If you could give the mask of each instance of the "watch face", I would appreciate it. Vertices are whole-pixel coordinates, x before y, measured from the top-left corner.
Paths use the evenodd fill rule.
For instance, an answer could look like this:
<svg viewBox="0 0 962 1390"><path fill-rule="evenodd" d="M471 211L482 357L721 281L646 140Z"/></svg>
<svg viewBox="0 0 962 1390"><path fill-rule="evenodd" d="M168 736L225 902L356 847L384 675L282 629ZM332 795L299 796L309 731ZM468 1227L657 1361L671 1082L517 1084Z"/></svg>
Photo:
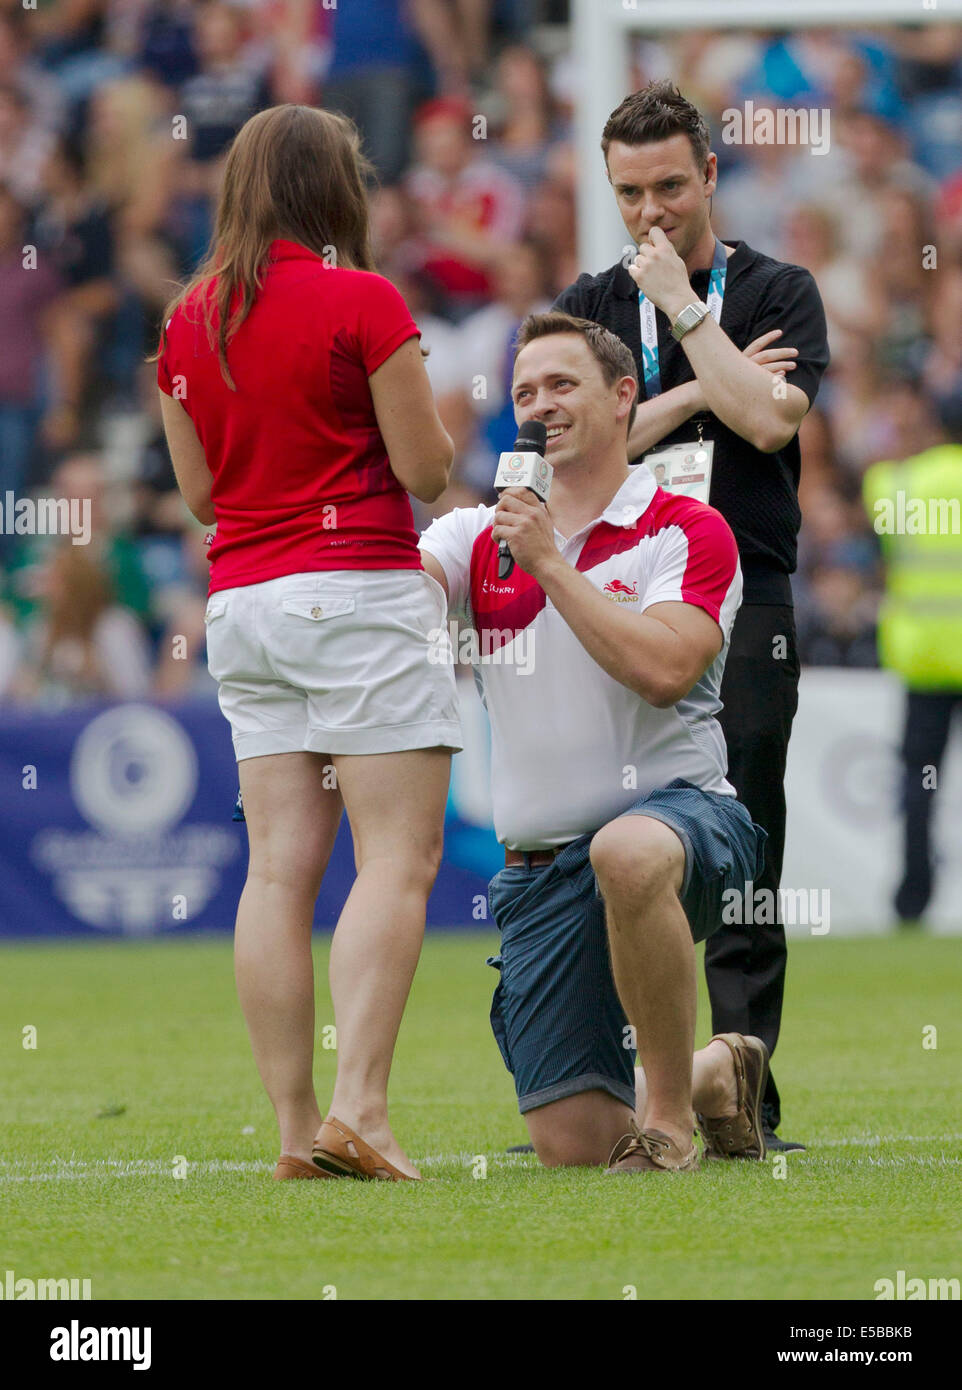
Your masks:
<svg viewBox="0 0 962 1390"><path fill-rule="evenodd" d="M678 317L672 329L674 336L679 339L696 326L707 316L708 312L707 306L700 304L692 304L687 306Z"/></svg>

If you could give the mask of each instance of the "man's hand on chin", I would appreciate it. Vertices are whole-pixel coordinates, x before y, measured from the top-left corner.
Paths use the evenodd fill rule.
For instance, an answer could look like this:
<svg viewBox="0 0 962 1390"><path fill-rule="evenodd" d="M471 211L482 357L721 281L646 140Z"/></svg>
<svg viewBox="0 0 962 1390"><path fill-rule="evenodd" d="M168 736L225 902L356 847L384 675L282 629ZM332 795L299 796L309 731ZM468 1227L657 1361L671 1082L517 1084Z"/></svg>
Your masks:
<svg viewBox="0 0 962 1390"><path fill-rule="evenodd" d="M628 267L628 273L638 287L651 302L670 317L675 317L695 298L685 265L665 233L658 226L650 229L648 242L641 244L634 260Z"/></svg>
<svg viewBox="0 0 962 1390"><path fill-rule="evenodd" d="M546 506L526 488L509 488L501 495L495 513L492 535L496 541L507 540L515 563L537 581L544 569L560 559L554 536L554 529Z"/></svg>

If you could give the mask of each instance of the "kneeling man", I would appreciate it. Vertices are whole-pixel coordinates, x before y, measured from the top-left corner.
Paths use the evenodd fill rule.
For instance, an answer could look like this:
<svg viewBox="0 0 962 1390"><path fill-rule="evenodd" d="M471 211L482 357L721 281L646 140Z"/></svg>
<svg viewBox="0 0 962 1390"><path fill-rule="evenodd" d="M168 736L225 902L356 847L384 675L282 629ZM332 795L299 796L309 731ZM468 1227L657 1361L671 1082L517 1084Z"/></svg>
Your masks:
<svg viewBox="0 0 962 1390"><path fill-rule="evenodd" d="M496 508L457 509L434 522L421 537L423 567L446 589L450 614L472 626L478 675L491 724L494 822L507 862L490 884L489 901L502 937L491 1022L538 1155L544 1164L606 1164L613 1175L696 1168L695 1113L708 1157L764 1157L760 1110L768 1058L760 1039L725 1033L693 1055L696 1005L695 945L721 925L722 894L755 879L762 869L765 832L754 824L727 781L718 691L742 582L735 540L722 515L702 502L663 491L645 464L628 465L626 442L636 410L637 372L630 349L600 325L555 312L528 316L519 330L512 390L517 422L540 420L548 428L547 458L555 470L548 507L520 488L504 492ZM505 538L517 563L508 578L498 578L498 543Z"/></svg>

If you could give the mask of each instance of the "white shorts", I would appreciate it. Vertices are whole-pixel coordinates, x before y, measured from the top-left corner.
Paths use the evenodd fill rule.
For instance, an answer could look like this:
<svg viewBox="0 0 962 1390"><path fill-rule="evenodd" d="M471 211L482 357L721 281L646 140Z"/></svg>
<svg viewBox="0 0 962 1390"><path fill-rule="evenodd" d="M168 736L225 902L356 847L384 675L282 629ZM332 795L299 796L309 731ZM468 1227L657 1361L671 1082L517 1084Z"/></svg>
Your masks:
<svg viewBox="0 0 962 1390"><path fill-rule="evenodd" d="M371 754L437 747L462 748L461 731L453 663L443 657L447 634L447 602L441 585L423 570L390 570L300 572L267 581L218 591L209 597L206 610L208 667L219 686L219 706L231 725L236 760L296 751L342 754Z"/></svg>

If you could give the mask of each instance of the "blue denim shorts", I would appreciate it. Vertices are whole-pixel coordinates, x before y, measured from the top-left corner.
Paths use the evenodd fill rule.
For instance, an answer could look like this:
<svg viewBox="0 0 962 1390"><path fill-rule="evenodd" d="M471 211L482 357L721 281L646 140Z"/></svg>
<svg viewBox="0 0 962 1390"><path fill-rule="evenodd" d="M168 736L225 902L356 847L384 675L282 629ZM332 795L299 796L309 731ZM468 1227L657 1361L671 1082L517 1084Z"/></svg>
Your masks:
<svg viewBox="0 0 962 1390"><path fill-rule="evenodd" d="M508 866L495 875L488 888L489 907L501 934L501 953L486 962L501 971L491 1008L491 1024L507 1069L513 1074L521 1113L582 1091L602 1089L634 1109L634 1046L612 976L603 904L588 853L593 834L585 834L566 846L550 864ZM757 878L763 868L766 833L734 797L706 792L679 778L667 786L639 799L624 815L642 814L662 821L678 833L686 854L681 899L695 942L704 940L720 927L724 893Z"/></svg>

